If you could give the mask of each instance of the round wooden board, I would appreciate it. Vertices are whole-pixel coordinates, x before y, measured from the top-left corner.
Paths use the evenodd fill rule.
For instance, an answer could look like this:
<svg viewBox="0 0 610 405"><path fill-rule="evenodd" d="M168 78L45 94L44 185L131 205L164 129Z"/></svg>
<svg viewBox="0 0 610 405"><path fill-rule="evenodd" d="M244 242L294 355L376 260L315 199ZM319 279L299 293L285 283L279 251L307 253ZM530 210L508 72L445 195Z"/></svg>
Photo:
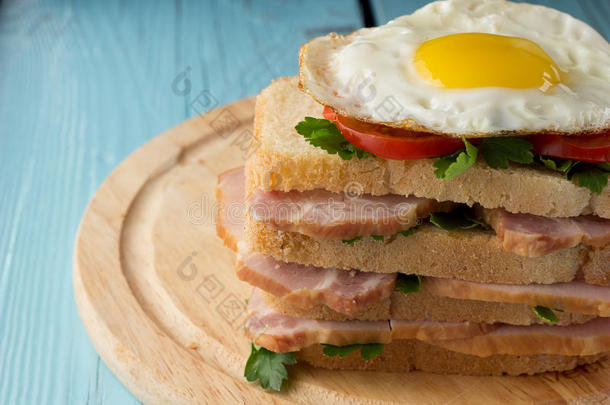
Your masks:
<svg viewBox="0 0 610 405"><path fill-rule="evenodd" d="M304 365L290 368L290 380L279 394L265 392L244 379L242 371L251 346L242 333L245 314L244 301L252 289L237 280L233 273L234 254L224 247L215 234L215 186L218 173L245 163L253 119L254 99L245 99L185 122L154 139L132 154L104 182L87 208L77 236L74 265L74 288L80 314L96 349L107 365L134 395L149 404L180 403L393 403L440 404L453 403L602 403L610 399L610 362L591 365L568 372L519 377L472 377L432 374L420 372L406 373L354 372L317 369Z"/></svg>

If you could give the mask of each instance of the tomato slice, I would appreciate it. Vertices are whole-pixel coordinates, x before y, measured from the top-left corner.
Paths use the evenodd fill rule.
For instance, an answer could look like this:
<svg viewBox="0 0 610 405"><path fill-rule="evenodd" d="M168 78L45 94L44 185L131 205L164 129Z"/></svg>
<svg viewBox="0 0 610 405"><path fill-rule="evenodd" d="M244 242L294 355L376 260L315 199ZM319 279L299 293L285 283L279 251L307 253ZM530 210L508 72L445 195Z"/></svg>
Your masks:
<svg viewBox="0 0 610 405"><path fill-rule="evenodd" d="M595 163L610 162L610 132L608 133L599 135L575 136L564 136L543 134L529 136L528 139L534 146L533 153L539 155L549 156Z"/></svg>
<svg viewBox="0 0 610 405"><path fill-rule="evenodd" d="M377 124L371 124L336 114L330 107L325 107L323 114L326 119L333 121L346 140L359 148L385 158L397 160L413 160L446 155L454 152L465 147L461 139L438 136L425 133L389 127Z"/></svg>
<svg viewBox="0 0 610 405"><path fill-rule="evenodd" d="M331 108L325 107L323 113L325 118L334 122L339 130L346 139L359 148L385 158L397 160L413 160L447 155L465 147L461 139L432 135L426 133L390 127L378 124L372 124L336 114ZM583 161L593 163L610 162L610 131L599 135L562 136L546 134L532 135L525 138L533 144L533 154ZM479 139L472 139L471 142L478 144Z"/></svg>

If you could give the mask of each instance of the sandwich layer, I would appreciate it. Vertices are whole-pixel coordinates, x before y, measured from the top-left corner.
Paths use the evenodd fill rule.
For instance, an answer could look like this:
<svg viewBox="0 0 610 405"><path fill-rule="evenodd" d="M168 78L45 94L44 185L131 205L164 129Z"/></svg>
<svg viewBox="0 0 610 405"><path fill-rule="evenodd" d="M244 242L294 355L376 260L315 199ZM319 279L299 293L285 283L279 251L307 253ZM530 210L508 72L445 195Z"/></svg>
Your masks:
<svg viewBox="0 0 610 405"><path fill-rule="evenodd" d="M589 320L586 316L568 314L572 312L604 316L610 315L610 293L607 288L576 282L547 285L513 285L469 282L446 278L425 277L423 281L423 293L411 297L421 297L411 304L404 302L407 297L402 294L393 294L393 300L388 300L395 287L397 273L381 274L354 270L346 271L333 268L321 268L279 261L259 253L245 251L238 255L236 274L240 279L277 297L272 306L281 308L280 312L321 319L386 319L390 317L397 319L425 319L427 313L435 320L475 320L479 322L503 322L513 324L529 324L539 319L529 310L529 306L542 305L568 312L560 312L560 324ZM235 250L238 241L243 238L243 228L228 217L228 207L238 205L240 197L234 190L232 179L243 183L243 172L238 169L229 171L220 176L217 192L219 204L217 231L228 246ZM436 303L432 298L428 304L423 297L428 293L440 298ZM491 301L491 305L480 301ZM426 313L420 311L426 307Z"/></svg>
<svg viewBox="0 0 610 405"><path fill-rule="evenodd" d="M479 301L468 299L455 299L437 296L423 290L416 294L405 295L399 292L394 292L389 299L368 305L352 315L347 315L336 311L322 304L311 307L302 307L282 298L263 291L260 294L265 303L279 313L295 317L328 320L344 321L353 319L368 320L395 319L417 321L425 320L443 322L470 322L491 324L496 323L502 323L514 325L522 325L545 324L532 310L532 306L527 304L520 304ZM560 326L587 322L597 317L593 315L579 314L556 311L558 320L554 325Z"/></svg>
<svg viewBox="0 0 610 405"><path fill-rule="evenodd" d="M590 284L607 285L610 281L610 246L597 248L581 245L555 251L542 257L528 258L504 250L501 242L491 231L467 230L450 233L429 225L422 226L410 236L394 235L381 242L367 238L352 245L347 245L339 241L317 240L299 233L278 231L271 225L255 221L247 212L248 224L245 237L252 251L257 251L285 262L290 262L326 268L335 267L385 273L401 272L447 278L458 278L471 281L519 284L568 282L581 275ZM244 175L239 167L220 175L216 192L219 205L217 220L217 232L234 251L237 245L237 234L242 239L245 208L243 202ZM523 226L518 224L513 226L513 233L523 230Z"/></svg>
<svg viewBox="0 0 610 405"><path fill-rule="evenodd" d="M608 358L607 354L583 356L543 355L504 355L498 354L487 357L481 357L456 352L418 340L397 340L385 345L382 354L368 361L364 361L357 350L342 358L338 356L330 357L323 354L321 345L314 345L306 348L296 353L297 360L307 362L313 366L330 369L405 372L417 370L443 374L478 375L508 375L533 374L551 371L560 371L572 369L580 365L593 363Z"/></svg>
<svg viewBox="0 0 610 405"><path fill-rule="evenodd" d="M279 231L271 226L257 222L247 215L244 237L249 249L285 262L291 262L327 268L332 267L384 273L401 273L463 280L486 283L527 284L547 284L569 282L582 277L589 284L610 285L610 245L600 249L582 245L557 251L541 257L524 257L504 250L493 232L477 230L463 230L450 233L430 225L422 225L410 236L397 235L382 242L367 238L350 245L335 240L317 240L299 233Z"/></svg>
<svg viewBox="0 0 610 405"><path fill-rule="evenodd" d="M320 240L348 240L365 236L391 236L425 223L433 222L431 218L464 218L465 214L472 218L478 218L480 225L493 229L504 250L526 257L541 257L562 249L583 245L600 248L610 245L610 220L591 215L586 215L570 218L557 218L511 213L501 208L487 209L477 205L474 210L469 210L464 206L449 202L438 202L434 200L390 194L382 196L359 195L348 192L335 193L320 189L302 192L294 191L287 192L254 190L246 202L249 214L256 221L270 225L278 230L300 233ZM225 186L245 189L242 176L236 177L236 181Z"/></svg>
<svg viewBox="0 0 610 405"><path fill-rule="evenodd" d="M454 321L465 320L490 323L499 322L518 324L541 323L530 308L541 305L558 310L560 325L586 321L596 316L609 316L610 290L605 287L594 286L579 282L544 285L517 285L478 283L430 277L423 278L420 292L406 295L395 291L396 274L369 273L351 270L326 269L281 262L257 253L238 254L236 269L238 278L260 289L264 300L279 312L308 318L341 320L350 319L372 320L392 318L396 319Z"/></svg>
<svg viewBox="0 0 610 405"><path fill-rule="evenodd" d="M380 158L354 159L347 161L311 145L294 129L295 125L307 116L322 118L323 107L307 95L298 90L296 78L286 78L274 82L257 97L253 146L255 151L246 164L249 193L256 189L285 191L296 190L304 191L321 188L337 193L346 191L356 186L359 192L376 195L395 194L434 199L438 201L450 201L472 205L478 203L486 208L504 208L511 212L531 214L550 217L568 217L591 214L610 219L610 186L606 186L601 194L593 194L587 189L576 185L558 173L543 169L514 165L507 169L493 169L480 162L450 181L435 178L433 164L437 159L423 159L411 161L399 161Z"/></svg>
<svg viewBox="0 0 610 405"><path fill-rule="evenodd" d="M441 322L428 320L414 321L402 320L368 321L356 320L340 321L320 320L294 317L276 312L261 299L259 290L255 289L248 303L247 310L246 333L252 342L274 352L295 352L315 344L326 344L338 346L344 346L356 344L385 344L395 340L416 339L424 341L458 352L484 357L494 354L511 354L518 355L541 354L552 354L574 356L592 355L610 352L610 318L596 318L586 323L563 326L540 325L520 326L501 324L484 324L469 322Z"/></svg>

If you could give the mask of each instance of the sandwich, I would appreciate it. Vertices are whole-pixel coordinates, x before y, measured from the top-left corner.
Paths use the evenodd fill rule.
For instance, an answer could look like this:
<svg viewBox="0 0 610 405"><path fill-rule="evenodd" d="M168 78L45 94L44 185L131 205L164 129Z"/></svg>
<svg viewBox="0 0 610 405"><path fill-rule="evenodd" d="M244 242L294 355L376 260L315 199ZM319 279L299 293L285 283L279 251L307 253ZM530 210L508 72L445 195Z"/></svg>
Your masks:
<svg viewBox="0 0 610 405"><path fill-rule="evenodd" d="M330 33L301 46L299 77L277 79L257 96L251 155L245 164L219 176L217 231L226 246L236 251L236 276L255 288L247 303L246 335L253 345L244 376L266 388L279 390L288 374L286 367L298 361L325 368L350 370L421 371L470 375L518 375L570 369L607 358L610 351L610 44L592 28L568 15L546 7L496 0L440 0L378 28L362 29L345 36Z"/></svg>

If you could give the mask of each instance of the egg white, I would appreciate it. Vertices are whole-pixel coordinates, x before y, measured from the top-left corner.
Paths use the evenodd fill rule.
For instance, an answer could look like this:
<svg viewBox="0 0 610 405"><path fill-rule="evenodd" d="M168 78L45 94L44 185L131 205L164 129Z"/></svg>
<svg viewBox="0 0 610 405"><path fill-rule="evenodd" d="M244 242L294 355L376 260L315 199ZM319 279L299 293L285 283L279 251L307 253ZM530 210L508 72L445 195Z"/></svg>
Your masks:
<svg viewBox="0 0 610 405"><path fill-rule="evenodd" d="M500 0L445 0L431 3L412 14L398 18L381 27L359 30L347 36L332 34L312 40L302 47L300 55L300 81L302 88L320 102L333 108L342 114L370 122L456 136L481 136L539 132L544 131L569 134L596 132L610 127L610 44L591 27L567 14L546 7ZM568 79L545 93L537 89L515 89L496 87L464 89L446 89L434 86L419 76L412 62L415 52L422 42L445 35L467 32L488 33L525 38L538 44L551 56Z"/></svg>

